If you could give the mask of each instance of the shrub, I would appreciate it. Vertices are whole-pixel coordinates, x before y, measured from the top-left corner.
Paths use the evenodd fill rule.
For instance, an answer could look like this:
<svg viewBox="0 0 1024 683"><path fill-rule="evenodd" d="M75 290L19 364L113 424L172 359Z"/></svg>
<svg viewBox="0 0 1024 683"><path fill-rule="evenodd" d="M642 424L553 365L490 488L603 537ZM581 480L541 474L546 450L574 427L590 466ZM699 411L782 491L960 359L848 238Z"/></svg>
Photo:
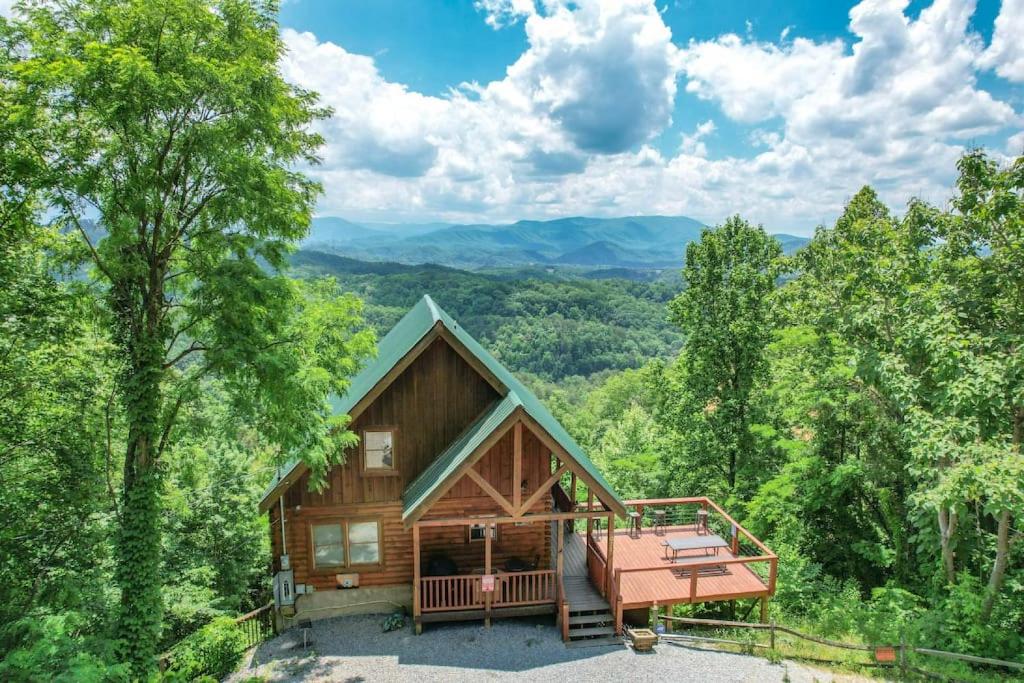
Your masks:
<svg viewBox="0 0 1024 683"><path fill-rule="evenodd" d="M29 682L43 681L100 683L128 681L129 677L126 666L111 663L113 655L104 647L106 639L83 635L83 628L88 621L82 614L67 612L62 614L25 617L4 628L0 638L10 648L0 661L0 681Z"/></svg>
<svg viewBox="0 0 1024 683"><path fill-rule="evenodd" d="M205 676L221 679L236 670L245 649L245 640L243 632L231 617L219 617L186 638L173 649L170 654L169 671L186 680L191 680Z"/></svg>

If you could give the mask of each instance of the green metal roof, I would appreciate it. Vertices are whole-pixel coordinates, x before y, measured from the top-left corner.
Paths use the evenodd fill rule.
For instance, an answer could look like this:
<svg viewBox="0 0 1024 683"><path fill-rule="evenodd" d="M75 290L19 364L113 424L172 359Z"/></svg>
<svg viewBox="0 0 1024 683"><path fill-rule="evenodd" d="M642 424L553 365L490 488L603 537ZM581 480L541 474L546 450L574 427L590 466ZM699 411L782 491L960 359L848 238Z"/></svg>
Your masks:
<svg viewBox="0 0 1024 683"><path fill-rule="evenodd" d="M336 414L347 413L384 378L387 374L439 322L507 388L508 394L463 432L404 492L403 518L411 513L419 503L446 480L472 452L515 408L520 407L537 422L610 497L609 504L618 505L624 511L624 504L581 448L534 394L527 388L428 296L424 295L379 343L377 358L356 375L344 397L332 397L331 402ZM302 464L296 459L280 469L261 501L261 507L284 480L288 479ZM498 418L505 411L510 411Z"/></svg>

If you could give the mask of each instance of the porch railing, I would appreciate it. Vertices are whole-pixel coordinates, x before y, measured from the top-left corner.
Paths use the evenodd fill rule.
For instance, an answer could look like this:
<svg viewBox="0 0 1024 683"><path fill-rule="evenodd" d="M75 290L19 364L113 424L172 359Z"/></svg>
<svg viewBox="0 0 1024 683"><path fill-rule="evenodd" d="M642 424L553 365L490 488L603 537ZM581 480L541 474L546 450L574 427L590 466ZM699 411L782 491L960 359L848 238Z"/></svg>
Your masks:
<svg viewBox="0 0 1024 683"><path fill-rule="evenodd" d="M482 574L430 577L421 577L420 582L420 607L422 612L435 612L482 609L486 606L486 594L482 589ZM495 573L494 591L491 595L491 608L554 604L557 597L557 579L555 570L538 570L526 572Z"/></svg>
<svg viewBox="0 0 1024 683"><path fill-rule="evenodd" d="M587 536L587 552L586 559L588 576L592 585L597 589L602 596L606 595L607 575L607 561L604 553L593 536Z"/></svg>

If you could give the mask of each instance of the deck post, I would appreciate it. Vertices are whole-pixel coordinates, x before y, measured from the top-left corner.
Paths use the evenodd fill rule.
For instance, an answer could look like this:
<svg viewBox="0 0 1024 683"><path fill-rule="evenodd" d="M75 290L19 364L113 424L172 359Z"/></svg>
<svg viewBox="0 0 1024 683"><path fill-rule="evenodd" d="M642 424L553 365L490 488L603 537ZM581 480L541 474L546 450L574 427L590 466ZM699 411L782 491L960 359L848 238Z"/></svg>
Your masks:
<svg viewBox="0 0 1024 683"><path fill-rule="evenodd" d="M572 506L571 511L575 511L577 500L576 501L577 487L577 475L573 470L570 477L570 490L569 495L571 502Z"/></svg>
<svg viewBox="0 0 1024 683"><path fill-rule="evenodd" d="M588 484L587 501L587 507L588 513L593 511L594 496L592 488ZM588 544L591 537L593 529L593 518L588 515L586 523L586 540Z"/></svg>
<svg viewBox="0 0 1024 683"><path fill-rule="evenodd" d="M564 547L564 542L565 524L556 521L557 535L556 568L556 586L557 584L557 580L563 576L564 559L563 555ZM557 599L561 600L563 596L559 595Z"/></svg>
<svg viewBox="0 0 1024 683"><path fill-rule="evenodd" d="M621 591L621 568L614 569L614 585L615 593L609 601L614 607L615 629L616 635L622 635L623 619L623 611Z"/></svg>
<svg viewBox="0 0 1024 683"><path fill-rule="evenodd" d="M762 596L760 600L760 623L767 623L768 609L768 596Z"/></svg>
<svg viewBox="0 0 1024 683"><path fill-rule="evenodd" d="M491 562L491 540L492 524L486 524L484 529L485 545L485 575L491 575L492 571ZM485 612L485 627L490 629L491 621L491 612L492 592L484 592ZM495 582L495 590L497 590L497 582Z"/></svg>
<svg viewBox="0 0 1024 683"><path fill-rule="evenodd" d="M420 587L421 579L420 550L420 528L418 523L414 523L412 530L413 546L414 581L413 582L413 608L414 630L417 635L422 632Z"/></svg>
<svg viewBox="0 0 1024 683"><path fill-rule="evenodd" d="M610 513L608 517L607 543L606 572L606 584L607 582L606 593L610 601L613 598L612 591L613 584L614 552L614 513Z"/></svg>
<svg viewBox="0 0 1024 683"><path fill-rule="evenodd" d="M657 601L653 601L652 605L650 609L650 618L649 616L651 630L656 630L658 624L659 614L659 607Z"/></svg>

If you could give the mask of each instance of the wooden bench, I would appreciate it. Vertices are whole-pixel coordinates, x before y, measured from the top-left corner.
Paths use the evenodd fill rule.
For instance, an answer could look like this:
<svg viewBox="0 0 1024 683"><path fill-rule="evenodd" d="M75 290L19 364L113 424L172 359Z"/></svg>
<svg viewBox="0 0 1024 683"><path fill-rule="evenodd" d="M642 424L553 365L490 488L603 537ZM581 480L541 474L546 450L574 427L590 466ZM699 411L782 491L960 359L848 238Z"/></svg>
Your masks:
<svg viewBox="0 0 1024 683"><path fill-rule="evenodd" d="M699 564L708 562L708 556L688 556L676 558L671 561L674 567L679 569L685 572L692 571L692 569L687 569L687 565ZM698 575L723 575L727 573L726 565L713 565L697 568Z"/></svg>

